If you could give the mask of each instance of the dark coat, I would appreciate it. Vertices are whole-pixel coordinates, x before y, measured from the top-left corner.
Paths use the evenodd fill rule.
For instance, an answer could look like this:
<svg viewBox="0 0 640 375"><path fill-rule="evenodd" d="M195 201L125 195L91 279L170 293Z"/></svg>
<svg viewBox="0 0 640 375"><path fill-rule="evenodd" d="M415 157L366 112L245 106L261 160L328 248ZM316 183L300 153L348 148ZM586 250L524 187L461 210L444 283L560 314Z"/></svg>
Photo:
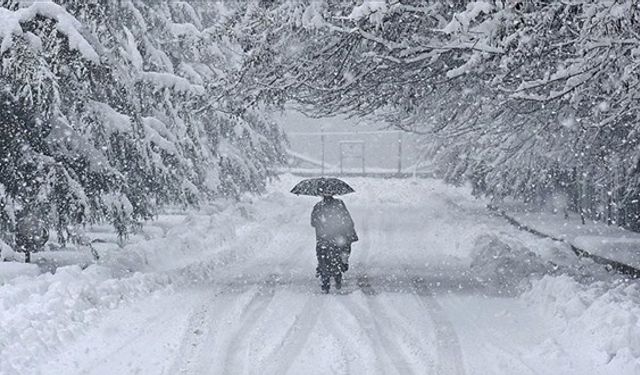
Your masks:
<svg viewBox="0 0 640 375"><path fill-rule="evenodd" d="M353 221L343 201L331 197L327 197L314 206L311 216L311 226L315 228L317 241L325 241L341 247L348 246L353 242L358 240Z"/></svg>

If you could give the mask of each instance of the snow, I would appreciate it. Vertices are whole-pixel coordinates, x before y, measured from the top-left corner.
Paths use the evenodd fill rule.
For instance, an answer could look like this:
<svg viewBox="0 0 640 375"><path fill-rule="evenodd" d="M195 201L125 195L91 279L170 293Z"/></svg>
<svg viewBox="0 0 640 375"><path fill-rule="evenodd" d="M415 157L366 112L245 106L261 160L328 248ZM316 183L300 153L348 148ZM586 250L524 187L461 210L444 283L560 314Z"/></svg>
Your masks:
<svg viewBox="0 0 640 375"><path fill-rule="evenodd" d="M582 225L580 218L573 214L567 219L560 213L556 214L546 211L526 211L517 205L507 204L506 212L523 224L555 237L566 241L595 255L627 264L640 269L640 254L637 250L640 246L640 234L620 228L614 225L607 225L606 223L589 221Z"/></svg>
<svg viewBox="0 0 640 375"><path fill-rule="evenodd" d="M468 3L465 11L455 14L451 21L442 29L443 33L452 34L468 30L470 23L476 19L482 14L489 14L494 9L493 5L488 2L482 1L477 1Z"/></svg>
<svg viewBox="0 0 640 375"><path fill-rule="evenodd" d="M35 276L41 273L37 265L33 264L29 264L9 262L2 262L0 265L0 284L3 284L10 280L20 277ZM3 258L7 251L4 246L2 250Z"/></svg>
<svg viewBox="0 0 640 375"><path fill-rule="evenodd" d="M149 142L153 142L155 144L161 149L172 155L176 156L180 155L176 147L176 139L168 130L164 123L156 118L152 117L143 117L142 120L144 125L146 138Z"/></svg>
<svg viewBox="0 0 640 375"><path fill-rule="evenodd" d="M191 93L195 95L202 95L206 92L203 86L193 84L186 79L170 73L156 72L143 72L141 75L141 80L152 84L155 89L159 90L167 88L186 93Z"/></svg>
<svg viewBox="0 0 640 375"><path fill-rule="evenodd" d="M139 10L135 5L132 0L125 0L122 4L123 8L124 8L131 12L140 28L144 30L148 30L148 25L146 20Z"/></svg>
<svg viewBox="0 0 640 375"><path fill-rule="evenodd" d="M121 247L100 247L100 260L84 268L74 265L58 267L54 274L18 264L1 273L0 294L0 374L50 373L123 374L143 373L190 374L215 373L317 374L336 373L550 374L638 374L640 291L637 285L609 275L600 267L588 268L564 247L521 231L485 210L486 201L472 199L467 188L454 188L434 179L346 179L357 192L343 197L354 218L361 241L355 243L344 289L326 296L319 293L319 281L313 277L315 262L313 230L309 225L309 211L318 198L293 196L287 192L300 178L288 175L270 185L265 197L244 196L239 202L217 201L198 210L170 210L147 223ZM89 227L86 235L113 240L105 226ZM580 273L594 270L590 280L579 278Z"/></svg>
<svg viewBox="0 0 640 375"><path fill-rule="evenodd" d="M31 4L25 8L21 8L15 11L11 11L4 8L0 8L0 37L2 41L0 48L0 53L3 53L11 47L14 35L22 35L23 31L21 25L30 21L39 16L50 18L56 21L56 29L67 37L71 49L76 50L86 59L96 64L100 64L100 57L93 47L82 35L82 24L65 10L63 7L50 1L38 1Z"/></svg>
<svg viewBox="0 0 640 375"><path fill-rule="evenodd" d="M609 111L610 107L610 105L608 101L601 101L597 106L598 110L601 112L605 112Z"/></svg>
<svg viewBox="0 0 640 375"><path fill-rule="evenodd" d="M121 211L124 213L131 214L133 211L133 207L131 203L125 195L121 193L107 193L100 196L105 206L113 212L117 212Z"/></svg>
<svg viewBox="0 0 640 375"><path fill-rule="evenodd" d="M287 150L287 154L291 157L297 159L315 166L319 166L323 165L322 160L317 159L301 153L293 151L294 150ZM337 166L326 163L325 164L325 168L327 168L327 170L333 170L331 171L339 170Z"/></svg>
<svg viewBox="0 0 640 375"><path fill-rule="evenodd" d="M89 101L87 104L88 110L95 116L100 119L105 129L109 134L117 132L124 133L132 133L132 125L131 118L128 116L120 113L110 106L108 104L95 101Z"/></svg>
<svg viewBox="0 0 640 375"><path fill-rule="evenodd" d="M195 23L195 27L198 29L202 29L202 25L200 19L196 11L188 2L184 1L175 1L170 4L177 9L183 10L183 12L191 22Z"/></svg>
<svg viewBox="0 0 640 375"><path fill-rule="evenodd" d="M30 32L28 32L24 34L29 43L33 50L38 51L38 52L42 51L43 45L41 38L34 34Z"/></svg>
<svg viewBox="0 0 640 375"><path fill-rule="evenodd" d="M629 12L631 12L632 2L625 2L627 3L620 4L612 3L609 9L609 14L615 19L623 19L628 17Z"/></svg>
<svg viewBox="0 0 640 375"><path fill-rule="evenodd" d="M323 15L324 10L325 12L326 3L321 1L314 1L306 8L302 16L301 21L303 27L311 29L317 28L318 29L323 28L327 23Z"/></svg>
<svg viewBox="0 0 640 375"><path fill-rule="evenodd" d="M12 248L3 241L0 238L0 260L3 260L7 258L7 253L13 253L13 252ZM2 185L0 185L0 193L2 193ZM4 202L1 203L4 205Z"/></svg>
<svg viewBox="0 0 640 375"><path fill-rule="evenodd" d="M109 165L108 159L100 152L96 150L94 146L84 137L79 134L69 123L64 117L60 116L52 121L51 131L48 136L48 140L51 142L51 146L58 151L70 156L83 155L86 159L92 171L97 172L107 169ZM119 127L121 125L115 124Z"/></svg>
<svg viewBox="0 0 640 375"><path fill-rule="evenodd" d="M22 33L22 29L19 23L19 18L17 14L4 8L0 8L0 35L2 38L2 42L0 46L0 53L3 53L8 50L12 46L14 34L20 35Z"/></svg>
<svg viewBox="0 0 640 375"><path fill-rule="evenodd" d="M143 58L138 49L137 44L135 38L129 29L125 25L124 30L126 37L126 51L133 67L138 71L142 71L143 67L143 62L144 62Z"/></svg>
<svg viewBox="0 0 640 375"><path fill-rule="evenodd" d="M585 368L590 374L640 374L640 287L636 284L622 283L613 287L604 283L597 283L586 286L567 276L546 277L533 283L533 288L521 297L538 313L553 317L557 322L557 332L543 343L541 350L555 350L559 347L579 347L582 355L592 360L591 368Z"/></svg>
<svg viewBox="0 0 640 375"><path fill-rule="evenodd" d="M482 61L480 53L475 53L471 55L468 61L456 68L447 71L446 76L449 78L454 78L469 73L474 67L479 65Z"/></svg>
<svg viewBox="0 0 640 375"><path fill-rule="evenodd" d="M184 63L180 63L178 67L178 71L183 75L187 77L191 81L199 85L204 85L204 79L202 74L197 72L190 64ZM214 75L210 69L208 72L212 74L205 74L205 76L209 77Z"/></svg>
<svg viewBox="0 0 640 375"><path fill-rule="evenodd" d="M37 265L11 264L0 269L2 284L0 288L0 300L2 304L0 311L0 350L4 357L0 365L0 374L29 373L34 358L43 358L60 352L60 347L71 341L92 325L105 310L113 309L134 299L151 295L157 290L160 294L175 283L196 284L219 264L223 264L229 255L220 249L233 237L234 227L239 220L230 217L238 207L225 209L222 205L223 212L213 220L207 215L176 216L163 216L149 226L161 228L160 233L163 237L128 244L123 249L101 254L100 262L85 269L74 265L58 268L55 274L46 273L33 277ZM203 251L207 250L212 243L221 254L210 256L209 263L197 266ZM168 272L156 272L142 273L143 269ZM187 264L192 267L178 268ZM17 276L22 269L21 276Z"/></svg>
<svg viewBox="0 0 640 375"><path fill-rule="evenodd" d="M190 23L171 23L169 27L170 30L175 37L200 37L201 33L196 26Z"/></svg>
<svg viewBox="0 0 640 375"><path fill-rule="evenodd" d="M519 287L521 282L535 275L544 275L552 270L551 264L544 261L542 257L529 249L521 241L504 235L498 236L494 234L479 237L476 241L471 268L479 281L493 287L500 293L509 293Z"/></svg>
<svg viewBox="0 0 640 375"><path fill-rule="evenodd" d="M351 12L346 18L357 21L364 18L368 18L369 22L379 25L382 21L388 10L388 8L386 0L364 0L362 3L354 7Z"/></svg>

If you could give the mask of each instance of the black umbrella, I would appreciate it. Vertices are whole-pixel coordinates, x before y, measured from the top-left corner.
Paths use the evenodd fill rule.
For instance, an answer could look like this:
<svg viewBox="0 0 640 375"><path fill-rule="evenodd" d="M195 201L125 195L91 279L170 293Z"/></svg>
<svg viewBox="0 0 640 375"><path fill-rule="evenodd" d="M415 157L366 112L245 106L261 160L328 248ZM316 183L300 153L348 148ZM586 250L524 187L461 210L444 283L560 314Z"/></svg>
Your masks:
<svg viewBox="0 0 640 375"><path fill-rule="evenodd" d="M322 177L318 178L306 179L298 183L290 192L299 195L322 196L325 195L346 195L355 191L345 182L336 178L329 178Z"/></svg>

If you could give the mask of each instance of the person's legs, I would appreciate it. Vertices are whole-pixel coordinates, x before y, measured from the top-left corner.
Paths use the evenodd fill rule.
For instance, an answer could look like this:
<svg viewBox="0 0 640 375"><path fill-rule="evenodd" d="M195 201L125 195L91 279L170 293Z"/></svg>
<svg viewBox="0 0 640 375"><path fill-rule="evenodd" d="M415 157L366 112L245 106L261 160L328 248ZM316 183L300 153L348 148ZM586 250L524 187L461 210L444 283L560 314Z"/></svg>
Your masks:
<svg viewBox="0 0 640 375"><path fill-rule="evenodd" d="M335 280L335 286L337 290L341 289L342 279L342 273L339 273L334 276Z"/></svg>
<svg viewBox="0 0 640 375"><path fill-rule="evenodd" d="M318 264L316 271L318 276L320 276L321 280L321 287L324 293L328 293L330 288L330 281L331 275L330 271L329 258L330 248L329 244L324 241L318 241L316 248Z"/></svg>
<svg viewBox="0 0 640 375"><path fill-rule="evenodd" d="M344 272L348 271L349 267L349 259L351 251L351 246L349 245L342 248L341 249L340 257L341 259L341 268L342 272Z"/></svg>
<svg viewBox="0 0 640 375"><path fill-rule="evenodd" d="M325 262L326 256L326 252L327 246L325 242L318 240L316 244L316 252L317 260L316 275L317 277L321 275L323 270L323 266Z"/></svg>
<svg viewBox="0 0 640 375"><path fill-rule="evenodd" d="M331 279L329 275L323 274L321 278L322 282L321 283L321 290L325 293L329 293L330 289L330 281Z"/></svg>
<svg viewBox="0 0 640 375"><path fill-rule="evenodd" d="M317 244L316 249L317 262L316 271L316 277L320 277L321 275L321 269L322 255L323 257L319 244Z"/></svg>
<svg viewBox="0 0 640 375"><path fill-rule="evenodd" d="M341 254L341 247L337 246L338 245L334 245L329 248L327 259L328 261L330 275L335 279L336 285L336 289L340 289L342 281L342 266L340 254Z"/></svg>

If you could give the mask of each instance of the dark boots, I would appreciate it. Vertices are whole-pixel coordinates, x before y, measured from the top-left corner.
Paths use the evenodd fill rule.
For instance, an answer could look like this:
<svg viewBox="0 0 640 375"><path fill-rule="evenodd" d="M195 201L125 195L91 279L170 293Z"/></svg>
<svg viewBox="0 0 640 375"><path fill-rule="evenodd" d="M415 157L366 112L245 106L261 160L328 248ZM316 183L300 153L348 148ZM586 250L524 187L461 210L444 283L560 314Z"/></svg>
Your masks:
<svg viewBox="0 0 640 375"><path fill-rule="evenodd" d="M330 277L324 277L323 275L322 280L321 289L324 294L328 294L330 289Z"/></svg>
<svg viewBox="0 0 640 375"><path fill-rule="evenodd" d="M335 280L335 288L338 290L340 290L342 285L342 274L339 274L334 276Z"/></svg>
<svg viewBox="0 0 640 375"><path fill-rule="evenodd" d="M324 294L328 294L330 290L331 280L331 276L326 276L322 275L321 280L321 289ZM342 274L340 273L333 276L333 277L335 281L335 286L336 290L340 290L342 286Z"/></svg>

